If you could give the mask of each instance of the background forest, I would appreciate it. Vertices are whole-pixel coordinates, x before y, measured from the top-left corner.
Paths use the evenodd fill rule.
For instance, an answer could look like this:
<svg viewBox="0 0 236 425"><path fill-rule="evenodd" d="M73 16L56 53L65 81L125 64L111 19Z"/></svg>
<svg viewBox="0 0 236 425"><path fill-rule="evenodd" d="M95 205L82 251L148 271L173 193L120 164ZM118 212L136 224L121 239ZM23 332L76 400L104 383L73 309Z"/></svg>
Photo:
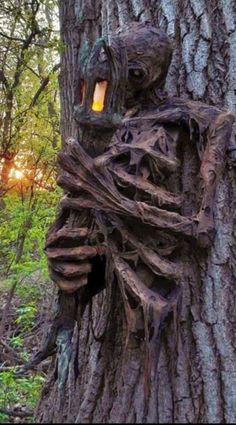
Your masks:
<svg viewBox="0 0 236 425"><path fill-rule="evenodd" d="M55 158L60 143L59 128L59 103L58 78L60 45L58 35L58 14L55 0L2 0L0 6L0 241L0 298L0 424L20 417L30 421L30 412L35 406L45 374L44 369L17 379L13 378L14 372L38 350L52 297L52 286L48 279L46 259L43 252L45 233L55 214L55 208L59 195L59 190L56 186L56 173Z"/></svg>

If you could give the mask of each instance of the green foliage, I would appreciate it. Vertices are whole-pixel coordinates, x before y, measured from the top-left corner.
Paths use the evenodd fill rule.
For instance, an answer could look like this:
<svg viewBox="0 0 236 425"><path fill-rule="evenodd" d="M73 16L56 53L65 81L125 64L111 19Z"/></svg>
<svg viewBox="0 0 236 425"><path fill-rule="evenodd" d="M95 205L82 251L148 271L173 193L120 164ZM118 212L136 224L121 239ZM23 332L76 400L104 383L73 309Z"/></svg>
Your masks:
<svg viewBox="0 0 236 425"><path fill-rule="evenodd" d="M11 346L14 348L21 348L23 346L24 340L21 336L15 336L17 337L12 337L11 340Z"/></svg>
<svg viewBox="0 0 236 425"><path fill-rule="evenodd" d="M15 311L15 317L14 321L17 332L8 341L9 345L18 353L18 357L25 363L33 356L29 352L29 347L25 345L25 338L31 331L37 322L38 307L42 301L43 296L52 288L52 284L48 285L49 281L46 258L44 252L45 235L49 226L54 219L56 211L55 207L61 194L61 190L57 189L53 192L43 191L36 191L31 199L25 193L23 198L16 193L10 193L4 197L4 209L0 210L0 236L1 240L0 251L0 275L2 282L0 288L2 295L16 284L15 294L17 298L18 306ZM34 409L39 397L39 393L44 379L41 375L31 376L15 379L13 372L1 372L0 377L0 406L9 409L19 407L24 407L30 410ZM0 423L7 423L9 419L7 415L0 414Z"/></svg>
<svg viewBox="0 0 236 425"><path fill-rule="evenodd" d="M0 413L0 423L5 423L3 424L8 423L8 419L9 419L8 415L7 415Z"/></svg>
<svg viewBox="0 0 236 425"><path fill-rule="evenodd" d="M9 409L20 407L20 408L24 407L29 410L33 410L37 403L42 385L45 379L42 375L38 374L34 376L28 377L18 378L16 379L14 375L14 368L13 370L5 372L0 373L0 405L2 408ZM0 414L0 423L6 423L9 419L7 415Z"/></svg>
<svg viewBox="0 0 236 425"><path fill-rule="evenodd" d="M31 303L29 303L29 304L21 306L21 307L17 309L18 316L16 320L16 324L20 325L20 327L22 330L23 331L27 331L31 330L32 326L33 326L35 317L37 312L37 308Z"/></svg>
<svg viewBox="0 0 236 425"><path fill-rule="evenodd" d="M4 199L5 208L0 211L0 236L1 240L0 253L0 267L2 279L0 290L3 295L16 283L16 294L19 305L15 312L15 324L18 333L9 340L9 345L16 351L23 362L27 362L31 357L25 344L25 335L30 332L37 322L38 306L47 290L53 286L47 284L49 280L48 275L46 258L44 252L45 235L56 214L55 206L62 192L57 188L54 192L40 191L34 193L33 201L26 195L22 198L15 193L9 193ZM0 407L7 408L24 407L30 410L34 408L38 400L43 380L42 375L30 376L16 380L12 372L1 372L0 377ZM9 419L6 415L0 414L0 423L6 423ZM19 257L19 248L21 248L21 254Z"/></svg>
<svg viewBox="0 0 236 425"><path fill-rule="evenodd" d="M0 273L6 274L6 286L11 286L16 279L20 288L25 283L29 283L31 276L39 269L43 277L47 279L47 264L44 252L45 235L55 216L55 207L61 194L61 190L57 189L51 193L44 191L35 194L33 205L28 198L23 201L15 194L9 194L4 198L5 208L0 211L0 237L1 241L0 252Z"/></svg>

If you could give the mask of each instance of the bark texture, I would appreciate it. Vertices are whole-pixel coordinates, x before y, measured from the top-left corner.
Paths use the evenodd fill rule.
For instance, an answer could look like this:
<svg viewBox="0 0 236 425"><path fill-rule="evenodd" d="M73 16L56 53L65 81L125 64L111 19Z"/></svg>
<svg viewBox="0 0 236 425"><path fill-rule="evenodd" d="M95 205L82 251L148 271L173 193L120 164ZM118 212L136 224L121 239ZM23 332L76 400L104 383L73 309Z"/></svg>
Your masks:
<svg viewBox="0 0 236 425"><path fill-rule="evenodd" d="M75 329L72 341L73 347L65 400L61 403L55 373L51 376L43 391L36 415L37 422L110 423L156 423L231 423L236 421L235 320L235 236L234 232L235 214L235 143L232 137L226 152L224 169L217 184L214 207L214 218L216 233L213 245L207 249L189 247L185 242L177 248L182 250L180 256L187 272L180 280L181 300L173 311L162 324L162 331L152 348L151 357L142 338L127 341L126 335L127 323L121 286L114 282L93 298L86 308L79 328ZM235 6L233 1L190 1L170 0L157 1L139 0L95 1L71 0L60 2L62 37L65 47L62 60L61 86L63 142L69 137L78 138L78 126L73 118L73 105L78 103L78 65L83 42L87 37L92 42L101 34L108 35L118 27L130 21L151 20L154 26L162 27L173 40L174 53L167 81L167 94L200 101L236 112L235 82L236 56ZM184 193L191 193L193 181L189 178L188 167L183 167ZM191 152L186 148L183 153L183 164L191 160ZM124 177L118 168L117 179L121 181ZM122 275L122 264L117 261L116 265ZM67 273L75 273L73 266ZM163 191L155 196L164 196ZM169 203L177 201L168 198Z"/></svg>

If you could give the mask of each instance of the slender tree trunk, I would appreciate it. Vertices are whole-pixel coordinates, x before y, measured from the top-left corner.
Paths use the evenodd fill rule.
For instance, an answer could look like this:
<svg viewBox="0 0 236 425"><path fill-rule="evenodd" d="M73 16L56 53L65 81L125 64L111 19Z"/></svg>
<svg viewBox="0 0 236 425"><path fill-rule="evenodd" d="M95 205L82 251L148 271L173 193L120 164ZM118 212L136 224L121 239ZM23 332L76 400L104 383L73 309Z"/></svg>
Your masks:
<svg viewBox="0 0 236 425"><path fill-rule="evenodd" d="M226 166L217 188L215 210L216 235L213 246L208 251L182 252L188 272L181 284L182 294L181 305L176 318L170 317L162 331L161 339L151 355L160 360L149 362L144 344L138 343L126 344L125 337L124 309L118 284L107 288L95 297L85 312L80 328L76 330L73 340L74 347L72 363L79 367L79 376L75 380L75 371L71 367L67 388L66 403L59 407L57 384L53 375L44 388L36 416L38 422L115 423L172 423L231 423L236 421L235 317L235 276L236 272L234 222L234 200L236 195L234 151L236 147L231 143L228 150ZM93 41L101 34L108 35L120 25L126 24L130 21L150 19L154 25L163 28L174 41L174 53L171 68L168 76L167 89L169 94L201 101L236 111L236 31L235 27L236 9L234 2L229 0L160 0L156 1L148 0L71 0L67 2L60 0L60 13L62 40L65 46L62 58L61 80L62 128L63 142L69 136L78 137L78 129L73 117L73 105L78 95L78 64L81 45L86 38Z"/></svg>

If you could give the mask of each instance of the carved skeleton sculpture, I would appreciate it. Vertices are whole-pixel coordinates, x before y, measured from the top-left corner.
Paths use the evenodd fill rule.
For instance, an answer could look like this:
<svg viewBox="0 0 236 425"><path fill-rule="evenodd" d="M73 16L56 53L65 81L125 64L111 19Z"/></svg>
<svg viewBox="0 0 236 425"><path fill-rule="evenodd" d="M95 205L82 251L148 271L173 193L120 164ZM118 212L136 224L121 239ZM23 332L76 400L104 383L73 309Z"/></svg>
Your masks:
<svg viewBox="0 0 236 425"><path fill-rule="evenodd" d="M66 190L61 203L61 212L48 234L46 248L51 276L60 288L62 294L69 294L85 306L92 296L108 285L118 282L123 299L130 334L150 341L157 338L162 321L170 311L175 311L185 270L181 261L181 252L209 246L214 238L214 219L213 215L215 187L220 176L234 118L231 114L197 102L166 97L163 88L171 58L171 45L166 35L147 24L134 24L132 29L119 31L110 41L110 45L100 41L95 45L88 60L84 60L81 73L80 104L75 107L75 116L80 126L80 140L67 140L66 152L59 154L60 173L58 184ZM97 84L102 82L105 89L99 111L94 111L92 105Z"/></svg>

